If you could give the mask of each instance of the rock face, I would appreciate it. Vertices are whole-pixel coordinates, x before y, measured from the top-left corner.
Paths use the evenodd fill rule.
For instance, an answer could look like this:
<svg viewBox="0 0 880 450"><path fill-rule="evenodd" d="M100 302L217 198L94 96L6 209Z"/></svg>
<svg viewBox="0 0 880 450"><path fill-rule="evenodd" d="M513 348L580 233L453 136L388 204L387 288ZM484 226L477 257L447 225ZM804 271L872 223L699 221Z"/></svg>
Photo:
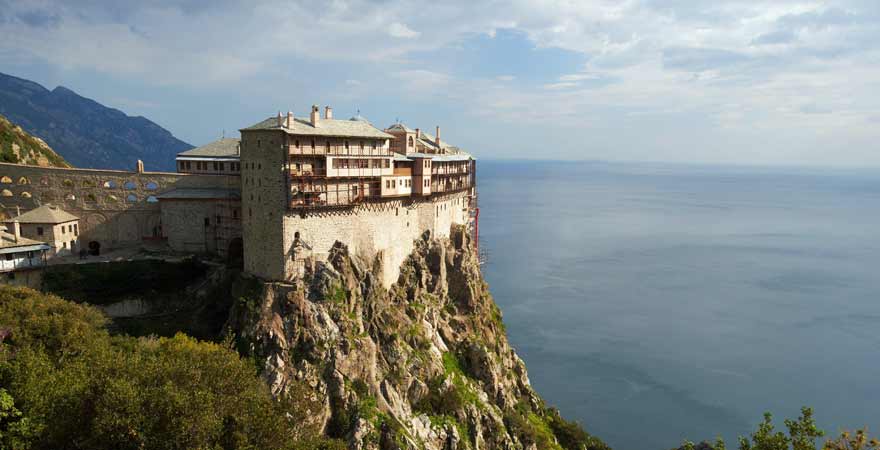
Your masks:
<svg viewBox="0 0 880 450"><path fill-rule="evenodd" d="M265 283L254 279L241 281L234 289L237 300L227 327L237 335L239 347L263 365L264 378L278 395L294 380L307 382L317 400L324 403L323 412L312 418L330 436L347 440L351 449L460 449L605 448L604 444L559 417L557 411L546 408L531 387L524 364L509 345L500 314L481 275L472 242L464 229L455 229L449 239L436 240L426 235L416 242L414 253L403 264L398 282L387 291L380 284L382 267L350 255L344 245L337 243L325 264L316 264L295 284ZM580 432L561 435L560 422Z"/></svg>

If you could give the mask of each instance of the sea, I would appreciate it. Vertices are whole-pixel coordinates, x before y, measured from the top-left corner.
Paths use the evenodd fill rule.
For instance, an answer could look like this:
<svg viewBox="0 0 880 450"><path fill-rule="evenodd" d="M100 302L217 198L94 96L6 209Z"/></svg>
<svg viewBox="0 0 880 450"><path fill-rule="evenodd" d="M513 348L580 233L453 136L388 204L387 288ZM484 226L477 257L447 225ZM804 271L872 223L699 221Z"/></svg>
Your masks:
<svg viewBox="0 0 880 450"><path fill-rule="evenodd" d="M729 448L736 448L736 438L754 431L764 412L772 413L778 428L785 429L783 418L797 418L802 406L813 407L819 427L834 436L843 428L867 427L880 435L880 170L739 167L665 164L482 160L478 167L480 246L488 255L482 271L503 314L510 341L527 365L533 387L551 405L617 450L666 449L677 447L686 439L697 441L723 437Z"/></svg>

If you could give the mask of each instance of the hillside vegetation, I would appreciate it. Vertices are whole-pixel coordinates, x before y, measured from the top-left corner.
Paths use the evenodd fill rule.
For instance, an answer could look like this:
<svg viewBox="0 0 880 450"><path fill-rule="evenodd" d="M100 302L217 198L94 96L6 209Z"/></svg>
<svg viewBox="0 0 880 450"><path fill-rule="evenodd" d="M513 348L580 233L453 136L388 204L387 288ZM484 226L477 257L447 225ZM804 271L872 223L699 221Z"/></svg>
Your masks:
<svg viewBox="0 0 880 450"><path fill-rule="evenodd" d="M72 167L67 162L42 140L27 133L20 127L12 123L4 116L0 115L0 162L4 162L39 166L60 167Z"/></svg>
<svg viewBox="0 0 880 450"><path fill-rule="evenodd" d="M342 448L340 443L319 437L320 430L307 427L305 419L316 407L304 385L296 384L276 400L259 377L252 361L241 358L226 345L202 342L181 334L168 338L137 338L110 335L104 327L106 318L96 309L24 288L0 287L0 449L319 449Z"/></svg>

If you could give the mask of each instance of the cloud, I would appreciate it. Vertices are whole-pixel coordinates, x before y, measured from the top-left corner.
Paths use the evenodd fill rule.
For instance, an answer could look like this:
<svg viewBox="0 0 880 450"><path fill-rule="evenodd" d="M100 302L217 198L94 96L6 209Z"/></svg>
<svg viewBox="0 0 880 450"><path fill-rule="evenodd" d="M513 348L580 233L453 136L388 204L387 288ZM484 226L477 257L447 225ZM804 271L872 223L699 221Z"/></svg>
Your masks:
<svg viewBox="0 0 880 450"><path fill-rule="evenodd" d="M880 6L876 0L721 0L710 2L675 0L514 0L501 7L495 2L406 0L337 0L316 8L310 0L218 0L208 3L195 0L151 0L142 2L35 0L25 2L0 0L0 53L5 69L43 64L49 72L124 81L125 84L233 94L261 106L274 101L308 105L320 96L371 106L371 110L421 111L427 100L438 106L431 111L454 110L481 117L487 124L521 130L523 123L543 122L559 128L562 136L596 127L590 139L607 139L611 144L627 132L615 132L617 125L639 119L645 141L636 146L659 157L684 158L693 122L700 121L705 140L729 146L768 142L768 136L796 147L843 142L855 132L868 143L880 133L865 126L880 111L877 84L880 74ZM578 57L556 67L532 67L534 53L546 50L563 50ZM494 70L475 70L473 43L492 38ZM514 32L529 44L529 49L505 47L500 30ZM553 148L563 153L571 144L563 141ZM671 121L655 131L651 127L664 119ZM653 145L667 139L666 151ZM554 104L542 112L537 104Z"/></svg>
<svg viewBox="0 0 880 450"><path fill-rule="evenodd" d="M761 34L752 41L752 45L764 45L787 44L796 40L795 34L789 30L779 30Z"/></svg>
<svg viewBox="0 0 880 450"><path fill-rule="evenodd" d="M400 38L414 38L419 37L420 33L411 29L404 24L397 22L393 22L388 28L388 34L393 37Z"/></svg>

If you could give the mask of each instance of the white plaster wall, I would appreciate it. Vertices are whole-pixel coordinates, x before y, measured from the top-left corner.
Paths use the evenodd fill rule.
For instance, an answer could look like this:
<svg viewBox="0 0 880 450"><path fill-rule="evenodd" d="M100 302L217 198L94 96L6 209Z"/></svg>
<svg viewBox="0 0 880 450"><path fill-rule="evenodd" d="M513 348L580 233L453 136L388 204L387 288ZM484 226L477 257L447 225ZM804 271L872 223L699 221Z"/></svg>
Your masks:
<svg viewBox="0 0 880 450"><path fill-rule="evenodd" d="M313 255L320 260L326 257L330 249L337 240L347 245L352 253L370 263L381 252L384 270L382 282L386 288L398 280L400 266L413 250L413 243L424 231L429 230L437 237L448 237L452 224L465 224L468 217L466 210L467 192L460 192L435 201L416 202L406 206L401 201L394 201L364 205L345 211L311 213L305 217L295 214L285 215L284 223L285 279L295 275L292 248L295 234L299 232L301 239L312 248Z"/></svg>

